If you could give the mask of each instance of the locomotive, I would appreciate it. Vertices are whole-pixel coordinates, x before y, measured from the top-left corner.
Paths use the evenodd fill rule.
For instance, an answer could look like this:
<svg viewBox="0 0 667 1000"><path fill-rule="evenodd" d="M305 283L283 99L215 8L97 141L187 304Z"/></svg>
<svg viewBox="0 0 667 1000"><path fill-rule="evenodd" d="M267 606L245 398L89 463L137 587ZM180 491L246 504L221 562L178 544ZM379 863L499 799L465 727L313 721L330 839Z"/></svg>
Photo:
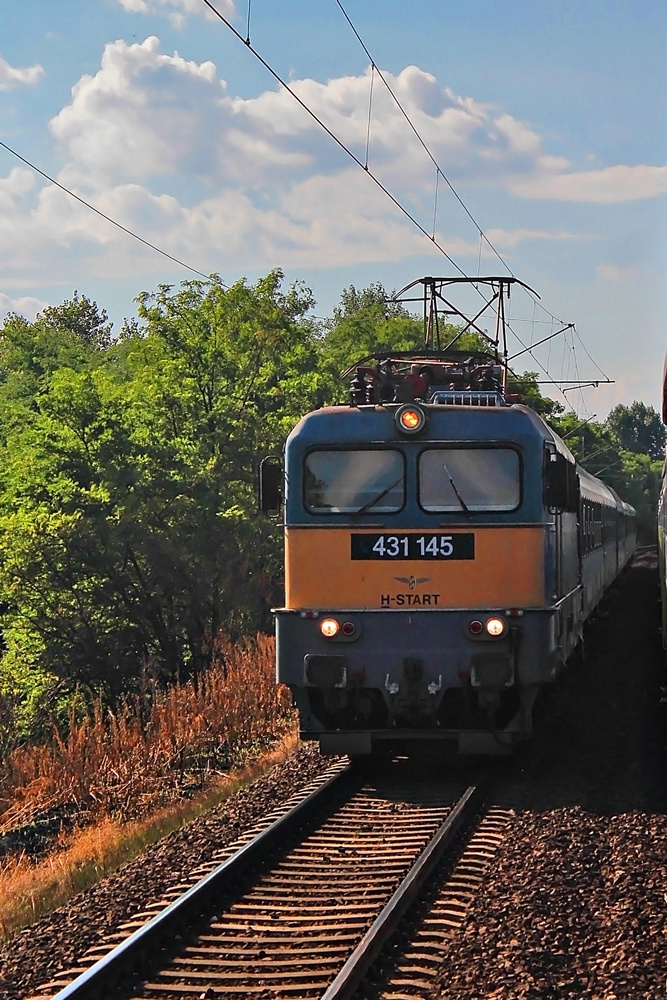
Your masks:
<svg viewBox="0 0 667 1000"><path fill-rule="evenodd" d="M566 445L532 409L513 399L507 388L507 351L502 308L505 288L515 279L476 279L491 286L498 316L497 334L487 350L468 351L434 342L439 297L455 279L424 278L426 338L423 352L377 354L353 366L349 401L305 414L287 438L283 471L266 459L260 470L260 507L275 514L284 503L285 563L285 606L276 610L277 680L289 686L299 711L301 738L319 741L322 753L362 755L423 741L451 741L461 754L505 753L530 735L536 697L553 682L581 640L584 623L629 560L635 545L634 511L615 492L576 463ZM473 319L464 327L489 337Z"/></svg>

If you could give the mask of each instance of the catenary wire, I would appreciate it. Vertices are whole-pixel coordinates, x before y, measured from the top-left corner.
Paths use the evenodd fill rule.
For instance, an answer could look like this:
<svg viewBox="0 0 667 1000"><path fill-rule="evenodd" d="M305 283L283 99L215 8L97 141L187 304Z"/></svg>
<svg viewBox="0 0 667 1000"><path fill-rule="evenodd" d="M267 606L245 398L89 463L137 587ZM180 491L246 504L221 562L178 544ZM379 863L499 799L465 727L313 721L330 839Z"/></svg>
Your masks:
<svg viewBox="0 0 667 1000"><path fill-rule="evenodd" d="M215 6L210 0L202 1L216 17L223 22L236 38L244 44L267 71L293 98L300 106L345 153L360 167L399 210L443 255L462 277L469 277L466 273L446 251L435 237L429 233L404 205L400 202L368 167L354 153L319 117L298 95L251 44L249 36L245 38L234 26ZM338 4L371 62L371 66L379 75L399 107L429 157L479 232L480 239L484 239L509 272L514 277L509 267L490 242L434 159L431 153L381 73L342 5ZM526 349L540 369L549 377L550 374L528 348L512 327L508 325L510 331L522 347ZM552 321L565 322L549 311L530 290L526 289L527 293ZM565 395L561 393L569 406L573 407Z"/></svg>
<svg viewBox="0 0 667 1000"><path fill-rule="evenodd" d="M420 144L436 169L437 176L442 178L459 204L479 233L481 238L507 270L511 276L515 276L509 265L488 238L440 166L401 102L384 75L378 67L369 50L340 0L335 0L355 36L374 69Z"/></svg>
<svg viewBox="0 0 667 1000"><path fill-rule="evenodd" d="M224 283L212 276L203 272L156 246L115 220L56 180L20 154L4 142L0 140L0 146L29 167L52 184L102 218L149 248L175 263L210 281L215 281L225 287Z"/></svg>
<svg viewBox="0 0 667 1000"><path fill-rule="evenodd" d="M245 38L234 26L214 5L210 0L202 1L249 50L268 72L297 102L302 108L326 133L373 181L399 210L445 257L461 276L468 277L466 273L445 250L435 237L435 225L433 235L428 232L411 213L382 183L369 168L367 163L362 162L354 153L319 117L272 67L250 43L249 37ZM410 119L377 66L342 5L336 1L371 62L371 68L379 75L438 171L438 176L442 177L477 229L480 235L480 240L484 240L514 278L511 269L490 242L444 173L440 168ZM507 327L522 347L526 349L540 369L549 377L548 372L518 335L511 325ZM564 324L563 320L551 313L530 291L526 290L533 301L551 320ZM568 405L572 406L567 397L562 395Z"/></svg>
<svg viewBox="0 0 667 1000"><path fill-rule="evenodd" d="M356 155L319 117L298 95L289 85L271 66L252 45L213 4L210 0L201 0L215 16L219 18L235 36L238 40L242 42L275 80L292 96L301 107L352 160L362 169L399 210L444 256L462 277L469 277L466 273L447 252L435 237L431 235L403 204L399 201L379 179Z"/></svg>
<svg viewBox="0 0 667 1000"><path fill-rule="evenodd" d="M573 331L582 347L586 355L604 377L606 380L608 377L601 367L594 360L591 356L586 347L584 342L575 325L573 327Z"/></svg>
<svg viewBox="0 0 667 1000"><path fill-rule="evenodd" d="M429 234L404 206L391 193L368 168L368 160L364 165L354 154L311 110L250 44L249 22L250 18L250 0L248 4L248 33L245 40L231 24L208 0L203 1L251 51L267 70L294 98L300 105L341 148L364 170L391 201L440 251L462 276L468 277L435 238L435 219L433 235ZM0 139L0 146L56 187L91 211L147 247L175 263L208 280L214 280L223 287L228 287L217 276L205 273L140 236L105 213L48 174ZM480 246L483 239L513 277L513 272L489 240L433 157L430 151L381 72L377 67L364 43L339 0L336 1L371 62L372 68L379 76L429 157L437 168L436 183L441 176L480 234ZM587 350L577 330L574 331L590 361L604 374ZM556 318L532 295L534 305L538 305L552 319ZM528 352L545 374L550 374L534 356L531 349L527 348ZM508 326L523 348L527 347L513 328Z"/></svg>
<svg viewBox="0 0 667 1000"><path fill-rule="evenodd" d="M378 66L370 51L340 0L334 0L370 62L373 71L377 74L420 144L436 169L436 196L434 212L433 234L436 229L435 220L437 209L437 188L439 177L443 179L460 206L478 231L480 239L479 255L481 260L482 245L484 242L511 275L515 276L511 267L492 243L466 205L441 167L388 81ZM535 306L539 307L549 318L551 322L556 321L564 326L564 321L550 312L529 289L522 289L533 300L533 323ZM508 323L508 328L524 347L512 326ZM586 351L587 355L601 373L602 370ZM534 360L539 364L530 351L529 352Z"/></svg>

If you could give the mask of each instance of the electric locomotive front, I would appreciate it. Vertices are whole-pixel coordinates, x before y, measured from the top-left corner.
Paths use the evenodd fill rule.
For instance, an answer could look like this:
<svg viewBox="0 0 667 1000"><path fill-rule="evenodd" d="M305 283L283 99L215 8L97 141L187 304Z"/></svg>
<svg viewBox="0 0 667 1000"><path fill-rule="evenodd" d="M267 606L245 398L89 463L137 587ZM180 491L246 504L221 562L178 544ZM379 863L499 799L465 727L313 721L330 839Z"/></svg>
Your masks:
<svg viewBox="0 0 667 1000"><path fill-rule="evenodd" d="M575 465L568 451L529 408L476 394L459 406L449 397L441 402L393 403L328 407L305 416L290 435L286 447L285 528L286 604L277 613L277 679L291 687L299 711L302 738L319 740L323 752L362 754L388 742L424 739L455 739L461 752L495 752L528 735L534 698L542 685L551 682L579 637ZM556 567L556 553L574 533L574 553Z"/></svg>

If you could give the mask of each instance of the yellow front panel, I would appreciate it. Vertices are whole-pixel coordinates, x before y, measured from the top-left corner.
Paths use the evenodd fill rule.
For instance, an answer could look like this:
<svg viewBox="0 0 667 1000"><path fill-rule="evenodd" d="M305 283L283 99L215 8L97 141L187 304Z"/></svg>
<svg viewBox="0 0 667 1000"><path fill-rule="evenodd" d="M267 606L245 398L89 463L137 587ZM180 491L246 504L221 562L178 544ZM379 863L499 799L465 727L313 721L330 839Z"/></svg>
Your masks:
<svg viewBox="0 0 667 1000"><path fill-rule="evenodd" d="M286 528L286 607L297 610L376 609L389 608L394 610L505 607L539 607L544 605L544 529L540 527L473 527L460 529L463 534L475 533L475 559L405 559L351 560L351 534L379 534L377 529L367 532L354 528ZM421 530L396 530L398 535L427 535L436 533Z"/></svg>

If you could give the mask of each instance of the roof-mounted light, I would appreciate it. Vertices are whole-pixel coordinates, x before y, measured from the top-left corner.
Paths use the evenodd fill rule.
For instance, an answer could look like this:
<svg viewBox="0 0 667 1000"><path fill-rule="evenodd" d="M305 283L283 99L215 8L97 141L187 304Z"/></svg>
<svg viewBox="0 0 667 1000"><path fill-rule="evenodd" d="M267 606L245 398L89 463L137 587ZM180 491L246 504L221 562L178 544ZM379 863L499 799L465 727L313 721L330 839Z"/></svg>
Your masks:
<svg viewBox="0 0 667 1000"><path fill-rule="evenodd" d="M402 434L413 435L419 433L426 424L426 414L420 407L413 404L402 404L395 413L395 422L398 429Z"/></svg>

